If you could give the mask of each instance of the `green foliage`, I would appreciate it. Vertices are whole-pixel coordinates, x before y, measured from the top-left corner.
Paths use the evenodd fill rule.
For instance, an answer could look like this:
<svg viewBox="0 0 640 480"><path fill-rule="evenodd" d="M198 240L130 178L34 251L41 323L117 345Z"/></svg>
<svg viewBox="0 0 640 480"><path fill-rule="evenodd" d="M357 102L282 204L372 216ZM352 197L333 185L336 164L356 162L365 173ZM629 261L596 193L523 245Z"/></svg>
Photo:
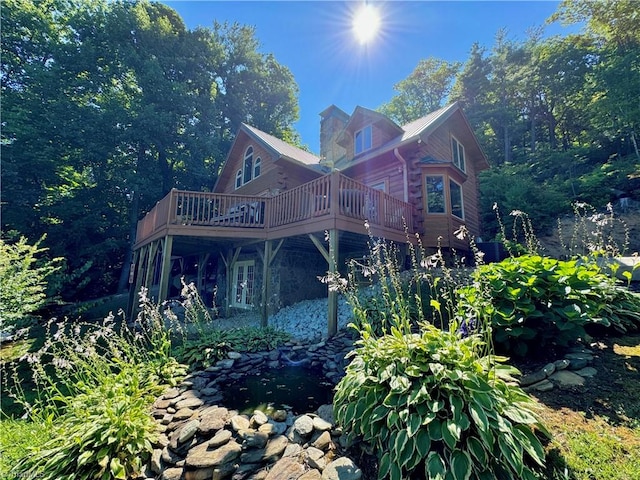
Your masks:
<svg viewBox="0 0 640 480"><path fill-rule="evenodd" d="M189 365L191 369L205 368L214 364L219 360L226 358L227 353L231 351L242 352L252 352L272 350L283 344L290 339L290 335L270 327L265 328L245 327L225 330L213 329L194 339L187 339L180 345L176 347L175 354L177 359L182 363Z"/></svg>
<svg viewBox="0 0 640 480"><path fill-rule="evenodd" d="M24 456L14 468L14 472L48 480L100 479L106 480L130 478L141 473L152 451L152 443L157 437L157 426L148 409L161 390L148 384L145 370L129 367L113 375L105 376L95 385L76 383L73 395L55 398L64 410L61 416L49 422L54 434L52 439L41 444L37 452Z"/></svg>
<svg viewBox="0 0 640 480"><path fill-rule="evenodd" d="M460 68L460 63L452 63L432 57L420 61L411 74L405 79L394 85L394 89L398 92L390 101L380 107L381 112L401 124L405 124L424 116L442 107L444 101L451 89L452 82Z"/></svg>
<svg viewBox="0 0 640 480"><path fill-rule="evenodd" d="M392 327L390 333L380 337L364 336L353 355L345 376L338 385L334 401L336 420L346 429L352 441L358 437L373 445L379 456L379 479L425 478L429 479L534 478L533 465L544 465L544 450L534 431L540 427L533 412L533 401L510 381L516 370L502 363L502 358L478 355L485 349L477 335L462 338L455 332L442 331L429 324L420 324L421 332L413 334Z"/></svg>
<svg viewBox="0 0 640 480"><path fill-rule="evenodd" d="M640 296L618 285L594 263L577 260L562 261L536 255L527 254L516 258L509 258L497 263L480 266L473 274L476 286L459 288L458 293L461 307L477 305L488 297L491 303L486 302L475 310L491 324L496 345L504 352L519 355L526 355L533 345L538 352L553 346L565 346L584 337L586 325L615 329L621 332L640 326Z"/></svg>
<svg viewBox="0 0 640 480"><path fill-rule="evenodd" d="M48 249L40 247L44 237L31 246L23 236L16 243L8 243L0 238L0 328L7 326L13 326L18 322L25 319L46 305L51 299L47 294L48 280L59 268L60 259L49 260L41 257Z"/></svg>
<svg viewBox="0 0 640 480"><path fill-rule="evenodd" d="M535 469L544 465L544 451L535 431L546 432L533 413L533 402L512 380L517 370L505 364L505 358L493 356L490 332L481 313L489 303L480 301L463 306L456 305L455 290L471 280L447 267L441 252L428 257L418 243L418 249L408 242L412 269L401 273L397 258L402 258L391 244L371 239L369 256L362 262L351 262L349 279L329 278L329 287L345 292L354 312L354 327L360 336L345 375L336 388L334 411L337 421L347 433L349 442L361 439L378 454L378 478L396 480L409 478L432 479L534 478ZM373 281L364 293L357 288L356 279L363 276ZM477 263L482 258L471 240ZM467 232L462 228L456 235L463 239Z"/></svg>
<svg viewBox="0 0 640 480"><path fill-rule="evenodd" d="M182 320L178 317L172 308L161 312L159 307L151 308L150 301L141 312L148 316L151 311L152 316L144 322L150 321L155 324L163 323L168 318L172 326L172 342L167 346L175 357L183 364L189 365L191 369L205 368L226 357L228 352L232 351L243 352L254 352L274 349L288 340L290 336L283 332L270 327L262 328L245 327L224 330L217 327L214 318L218 314L215 306L210 310L204 303L194 283L186 284L183 278L181 292L182 300L179 304ZM154 327L151 331L161 331Z"/></svg>
<svg viewBox="0 0 640 480"><path fill-rule="evenodd" d="M8 473L18 461L31 453L30 448L35 445L40 445L46 442L51 436L51 425L44 423L38 423L27 420L3 418L0 430L0 478L11 478Z"/></svg>
<svg viewBox="0 0 640 480"><path fill-rule="evenodd" d="M294 140L293 123L298 119L297 89L291 72L270 55L260 52L254 28L240 25L188 29L176 11L159 2L137 1L62 1L5 0L2 4L1 81L2 93L2 177L3 201L2 230L35 239L47 231L46 245L54 256L66 257L68 277L59 277L65 283L61 293L66 302L100 297L125 287L129 267L131 242L140 213L148 210L173 187L194 190L210 189L241 122L251 118L253 125L264 131ZM83 268L82 283L71 277Z"/></svg>
<svg viewBox="0 0 640 480"><path fill-rule="evenodd" d="M175 376L186 372L170 355L170 331L166 329L158 307L151 304L142 292L142 313L134 329L128 328L121 318L111 315L101 324L94 324L53 320L48 323L44 346L34 353L28 353L12 366L14 387L10 394L25 408L28 418L34 423L46 425L51 432L50 436L31 446L28 453L16 463L11 473L15 475L51 479L101 479L128 478L140 474L152 450L151 446L157 435L156 424L150 413L150 407L162 390L164 384L174 384ZM25 392L24 379L19 377L19 371L25 363L30 366L33 392ZM115 327L118 320L123 322L120 328Z"/></svg>

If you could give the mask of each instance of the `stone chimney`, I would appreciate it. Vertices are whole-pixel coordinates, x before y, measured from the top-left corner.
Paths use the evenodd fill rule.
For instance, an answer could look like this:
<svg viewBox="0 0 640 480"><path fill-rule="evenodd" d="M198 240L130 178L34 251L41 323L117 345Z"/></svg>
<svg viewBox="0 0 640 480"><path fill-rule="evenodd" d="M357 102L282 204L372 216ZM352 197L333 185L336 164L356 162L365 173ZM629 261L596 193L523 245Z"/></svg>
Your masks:
<svg viewBox="0 0 640 480"><path fill-rule="evenodd" d="M346 155L346 149L337 144L338 137L345 127L349 119L349 115L334 105L332 105L320 113L321 118L320 133L320 164L329 168L333 168L337 161L338 161Z"/></svg>

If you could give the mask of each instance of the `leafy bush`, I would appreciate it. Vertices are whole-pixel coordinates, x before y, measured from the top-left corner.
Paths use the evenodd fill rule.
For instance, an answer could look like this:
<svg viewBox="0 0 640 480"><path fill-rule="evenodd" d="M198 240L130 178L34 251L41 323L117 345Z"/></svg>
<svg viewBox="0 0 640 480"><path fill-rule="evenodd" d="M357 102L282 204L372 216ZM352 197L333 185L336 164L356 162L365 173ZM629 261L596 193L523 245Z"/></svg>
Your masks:
<svg viewBox="0 0 640 480"><path fill-rule="evenodd" d="M533 345L539 350L552 346L566 346L570 343L584 337L586 325L617 329L622 332L640 326L640 296L619 286L594 263L577 260L563 261L537 255L524 255L516 258L507 258L501 262L481 266L472 274L477 285L458 289L459 307L463 308L485 302L475 311L492 325L496 345L505 353L525 355Z"/></svg>
<svg viewBox="0 0 640 480"><path fill-rule="evenodd" d="M0 238L0 329L7 325L12 326L43 307L48 303L47 292L47 279L58 270L59 259L47 260L40 257L47 249L39 247L44 237L33 245L29 244L26 238L23 237L11 245Z"/></svg>
<svg viewBox="0 0 640 480"><path fill-rule="evenodd" d="M542 430L533 413L533 403L521 389L509 381L515 369L501 363L504 359L477 354L484 349L481 340L475 334L462 339L454 332L442 331L429 324L422 324L420 333L402 333L392 326L391 333L378 338L365 334L354 354L345 376L338 385L334 400L335 419L348 431L352 440L359 435L379 453L379 478L401 479L412 478L442 479L535 478L531 464L543 465L544 453L541 443L534 433L534 427Z"/></svg>
<svg viewBox="0 0 640 480"><path fill-rule="evenodd" d="M191 369L205 368L226 357L227 353L231 351L244 352L254 352L274 349L289 340L290 335L270 327L264 328L247 327L224 330L217 328L212 314L201 298L194 284L186 284L183 279L181 295L183 299L179 304L183 312L181 323L176 314L170 309L163 313L170 319L179 335L175 336L172 349L173 354L181 363L189 365ZM163 315L155 309L154 316L156 322L163 322L158 317ZM214 306L213 311L214 315L218 312Z"/></svg>

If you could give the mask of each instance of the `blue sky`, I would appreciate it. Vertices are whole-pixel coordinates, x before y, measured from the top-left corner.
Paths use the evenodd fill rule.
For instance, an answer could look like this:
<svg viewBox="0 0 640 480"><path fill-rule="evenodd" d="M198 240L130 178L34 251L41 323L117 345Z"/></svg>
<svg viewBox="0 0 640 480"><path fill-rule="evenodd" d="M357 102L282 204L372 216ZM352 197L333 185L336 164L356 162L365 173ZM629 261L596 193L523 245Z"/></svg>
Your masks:
<svg viewBox="0 0 640 480"><path fill-rule="evenodd" d="M350 114L357 105L373 109L390 100L394 94L393 86L411 73L420 60L431 56L450 61L465 61L473 43L477 42L490 50L498 29L505 28L510 39L525 40L529 29L542 26L558 5L558 1L401 1L369 2L378 7L381 18L381 30L372 42L362 45L354 37L351 26L353 11L364 2L355 0L345 1L182 1L164 1L179 13L189 28L213 26L214 20L255 26L261 53L272 53L279 62L290 69L299 88L300 119L295 125L304 143L316 154L319 150L319 113L333 103ZM558 25L553 25L545 28L545 35L566 34L568 30Z"/></svg>

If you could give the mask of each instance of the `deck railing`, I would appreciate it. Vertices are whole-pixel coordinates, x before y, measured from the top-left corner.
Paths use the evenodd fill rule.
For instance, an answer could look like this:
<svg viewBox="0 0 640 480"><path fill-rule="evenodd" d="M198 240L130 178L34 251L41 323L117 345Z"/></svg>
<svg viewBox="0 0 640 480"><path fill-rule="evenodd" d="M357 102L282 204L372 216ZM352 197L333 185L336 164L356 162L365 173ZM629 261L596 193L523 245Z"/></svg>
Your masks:
<svg viewBox="0 0 640 480"><path fill-rule="evenodd" d="M317 217L336 215L366 221L370 224L401 231L406 227L412 233L412 206L381 191L369 187L341 174L336 172L283 192L273 197L213 193L173 190L155 205L153 209L138 223L137 241L150 237L159 229L168 225L184 225L251 228L266 228L283 226Z"/></svg>

